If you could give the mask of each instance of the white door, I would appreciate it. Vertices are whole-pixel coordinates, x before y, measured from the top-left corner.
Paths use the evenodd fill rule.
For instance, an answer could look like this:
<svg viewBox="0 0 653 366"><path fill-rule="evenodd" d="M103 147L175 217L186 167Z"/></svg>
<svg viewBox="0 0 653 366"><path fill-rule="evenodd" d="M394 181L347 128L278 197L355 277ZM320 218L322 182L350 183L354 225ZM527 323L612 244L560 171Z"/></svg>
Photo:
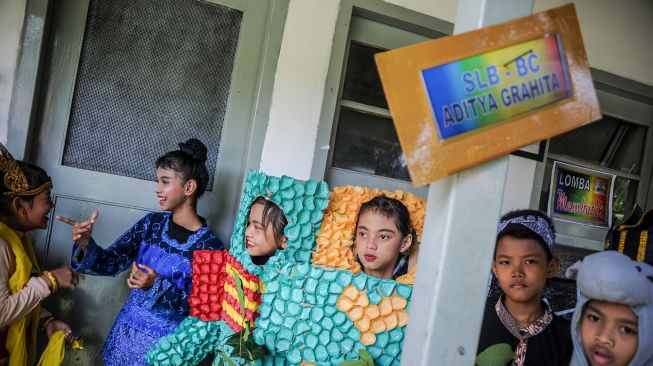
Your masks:
<svg viewBox="0 0 653 366"><path fill-rule="evenodd" d="M177 143L192 137L200 138L209 148L207 165L211 174L209 190L200 202L199 211L222 240L227 244L239 198L251 127L251 108L255 94L262 40L265 35L266 15L269 11L267 2L175 0L160 1L128 0L52 1L49 42L45 59L36 133L32 144L37 163L46 169L53 179L55 207L52 216L62 215L76 219L86 218L94 210L101 211L94 230L94 239L105 248L147 212L158 209L154 191L155 159L167 151L177 149ZM47 304L51 311L70 323L73 328L87 343L84 352L68 352L65 365L101 365L100 350L113 321L129 294L124 273L118 278L85 277L75 293L63 292ZM69 226L52 220L50 227L36 238L37 250L46 269L69 263L72 244Z"/></svg>

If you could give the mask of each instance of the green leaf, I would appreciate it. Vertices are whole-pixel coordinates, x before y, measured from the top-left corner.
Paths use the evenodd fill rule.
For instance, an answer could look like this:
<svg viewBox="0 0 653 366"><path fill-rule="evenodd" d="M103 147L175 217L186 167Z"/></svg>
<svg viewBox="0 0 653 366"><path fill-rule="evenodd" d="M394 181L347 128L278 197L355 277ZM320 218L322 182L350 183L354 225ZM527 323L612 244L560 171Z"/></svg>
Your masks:
<svg viewBox="0 0 653 366"><path fill-rule="evenodd" d="M240 333L235 333L229 337L225 343L225 344L230 346L236 348L240 345L240 341L241 335Z"/></svg>
<svg viewBox="0 0 653 366"><path fill-rule="evenodd" d="M232 355L236 357L247 358L253 360L259 359L266 355L268 351L266 347L258 344L251 338L247 341L243 341L241 337L240 338L241 333L235 333L226 340L225 345L233 347Z"/></svg>
<svg viewBox="0 0 653 366"><path fill-rule="evenodd" d="M374 363L371 355L368 351L364 350L359 350L359 360L347 360L339 364L338 366L374 366Z"/></svg>
<svg viewBox="0 0 653 366"><path fill-rule="evenodd" d="M364 362L364 365L373 366L374 366L374 363L371 354L367 351L363 349L362 348L359 352L360 359Z"/></svg>
<svg viewBox="0 0 653 366"><path fill-rule="evenodd" d="M487 348L482 352L477 355L475 363L476 366L505 366L510 360L514 358L514 353L512 350L510 345L505 343L501 343L499 344L495 344Z"/></svg>
<svg viewBox="0 0 653 366"><path fill-rule="evenodd" d="M238 366L224 351L220 350L216 350L216 353L220 356L222 360L226 361L229 366Z"/></svg>
<svg viewBox="0 0 653 366"><path fill-rule="evenodd" d="M250 334L250 329L249 322L247 321L245 321L245 325L243 337L243 340L247 342L249 338Z"/></svg>
<svg viewBox="0 0 653 366"><path fill-rule="evenodd" d="M235 279L237 293L240 306L241 310L241 314L244 319L245 313L244 292L242 282L239 275L238 274L235 269L231 269Z"/></svg>
<svg viewBox="0 0 653 366"><path fill-rule="evenodd" d="M365 366L365 364L360 360L347 360L337 365L340 366Z"/></svg>

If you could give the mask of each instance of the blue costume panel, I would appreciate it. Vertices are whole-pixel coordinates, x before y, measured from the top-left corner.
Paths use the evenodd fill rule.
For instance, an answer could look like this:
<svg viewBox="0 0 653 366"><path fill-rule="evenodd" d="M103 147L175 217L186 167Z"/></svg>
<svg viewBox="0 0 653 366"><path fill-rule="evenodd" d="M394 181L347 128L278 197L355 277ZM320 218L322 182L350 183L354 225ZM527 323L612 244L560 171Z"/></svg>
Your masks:
<svg viewBox="0 0 653 366"><path fill-rule="evenodd" d="M168 235L169 224L172 217L170 213L150 213L144 217L106 249L101 248L92 239L84 252L75 244L73 251L71 264L75 270L92 275L107 275L114 276L126 270L130 270L133 262L146 265L154 269L158 274L153 287L146 289L132 289L130 297L121 310L107 338L102 351L105 366L146 365L145 354L160 337L172 332L189 313L188 297L191 291L191 263L193 251L204 249L214 250L223 249L221 241L204 225L184 242L180 243Z"/></svg>

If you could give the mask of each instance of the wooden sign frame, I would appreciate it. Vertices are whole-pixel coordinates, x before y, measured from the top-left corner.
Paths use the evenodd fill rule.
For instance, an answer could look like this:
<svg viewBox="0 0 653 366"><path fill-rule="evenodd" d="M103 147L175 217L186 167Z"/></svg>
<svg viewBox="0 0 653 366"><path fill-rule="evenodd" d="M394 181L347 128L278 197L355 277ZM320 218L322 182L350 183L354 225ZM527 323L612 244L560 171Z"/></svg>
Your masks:
<svg viewBox="0 0 653 366"><path fill-rule="evenodd" d="M523 147L595 121L602 117L586 56L574 4L564 6L489 27L380 53L375 58L391 113L414 186L422 186L441 178L509 153ZM573 95L556 103L441 141L436 130L433 114L422 76L423 70L544 37L553 34L558 34L566 60Z"/></svg>

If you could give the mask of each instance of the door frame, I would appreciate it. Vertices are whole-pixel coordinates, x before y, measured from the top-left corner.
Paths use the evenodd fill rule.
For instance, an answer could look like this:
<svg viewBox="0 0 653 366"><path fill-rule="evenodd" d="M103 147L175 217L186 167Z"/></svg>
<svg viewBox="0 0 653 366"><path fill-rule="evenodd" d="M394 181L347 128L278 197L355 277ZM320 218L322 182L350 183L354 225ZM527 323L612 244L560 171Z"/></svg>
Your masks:
<svg viewBox="0 0 653 366"><path fill-rule="evenodd" d="M211 206L220 207L208 220L209 227L227 244L230 238L239 204L242 184L249 170L259 170L262 148L266 132L275 74L289 0L271 0L263 2L251 0L207 0L215 3L237 9L244 12L235 60L232 80L221 140L221 146L212 191L217 200L200 199L199 208L200 214ZM48 74L52 68L49 47L54 37L50 32L53 19L53 0L26 0L26 10L21 42L21 52L18 60L9 118L7 145L17 159L39 161L38 149L44 137L40 130L48 123L39 121L46 115L46 109L53 104L52 98L67 97L66 115L69 111L75 82L66 96L48 95L48 89L51 78ZM80 39L72 57L76 75L82 43ZM225 144L226 139L245 142L242 144ZM88 2L85 3L83 19L85 24ZM57 138L65 138L65 131L58 131ZM64 151L60 151L56 158L60 161ZM57 168L75 169L58 164ZM147 207L147 204L135 204L140 207ZM47 235L49 241L50 228Z"/></svg>

